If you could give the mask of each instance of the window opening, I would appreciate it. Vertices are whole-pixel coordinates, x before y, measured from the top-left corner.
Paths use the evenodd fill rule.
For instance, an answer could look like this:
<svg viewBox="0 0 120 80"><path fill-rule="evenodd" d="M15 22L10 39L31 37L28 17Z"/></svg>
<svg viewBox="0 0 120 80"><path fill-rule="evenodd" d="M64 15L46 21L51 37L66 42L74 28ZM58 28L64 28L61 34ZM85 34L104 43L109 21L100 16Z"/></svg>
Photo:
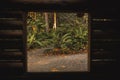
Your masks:
<svg viewBox="0 0 120 80"><path fill-rule="evenodd" d="M88 18L88 13L67 12L66 12L28 12L27 19L27 72L84 72L89 71L89 41Z"/></svg>

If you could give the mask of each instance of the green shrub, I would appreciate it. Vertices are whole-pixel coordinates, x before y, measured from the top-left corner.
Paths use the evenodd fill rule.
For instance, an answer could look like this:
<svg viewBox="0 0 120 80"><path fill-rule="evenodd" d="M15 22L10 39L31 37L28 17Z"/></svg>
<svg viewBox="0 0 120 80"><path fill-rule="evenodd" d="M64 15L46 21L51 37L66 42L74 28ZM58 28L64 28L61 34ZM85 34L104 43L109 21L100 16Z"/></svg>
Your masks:
<svg viewBox="0 0 120 80"><path fill-rule="evenodd" d="M58 17L58 19L61 19L63 20L62 21L59 20L57 21L61 23L59 24L58 25L56 30L52 30L54 29L50 28L49 32L46 32L45 30L45 26L44 17L42 15L38 14L37 17L37 19L35 20L31 18L30 17L27 21L28 25L27 23L27 43L28 49L35 48L43 48L52 47L53 49L52 51L51 49L47 51L48 53L50 50L50 54L51 52L56 53L58 52L54 50L57 49L59 50L58 53L66 53L73 52L77 51L76 52L82 49L86 49L86 47L88 44L88 29L87 24L83 24L82 22L82 18L73 17L76 15L74 14L70 14L73 15L72 18L68 15L66 15L68 16L63 19L62 18L62 17ZM69 21L67 21L65 20L67 19L65 18L71 18L67 20ZM69 23L71 24L67 23L65 22L71 22ZM64 15L65 15L64 13L63 17Z"/></svg>

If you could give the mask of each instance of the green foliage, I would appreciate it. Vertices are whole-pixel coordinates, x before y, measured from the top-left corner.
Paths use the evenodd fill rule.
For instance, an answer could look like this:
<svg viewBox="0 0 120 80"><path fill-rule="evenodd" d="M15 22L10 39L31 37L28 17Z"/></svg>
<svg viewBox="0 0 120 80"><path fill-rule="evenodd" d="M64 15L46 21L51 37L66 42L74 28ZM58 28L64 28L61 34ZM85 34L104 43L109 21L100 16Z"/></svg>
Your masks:
<svg viewBox="0 0 120 80"><path fill-rule="evenodd" d="M55 48L59 48L66 49L68 48L68 44L72 42L72 38L70 34L71 33L65 33L60 31L56 31L53 36L53 43Z"/></svg>
<svg viewBox="0 0 120 80"><path fill-rule="evenodd" d="M74 35L73 39L74 37L73 41L73 45L74 49L78 50L83 49L85 48L88 42L88 30L84 28L86 27L78 27L80 28L76 28L74 31Z"/></svg>
<svg viewBox="0 0 120 80"><path fill-rule="evenodd" d="M49 32L46 32L45 29L45 25L44 18L41 14L37 14L37 18L36 20L30 19L29 18L27 24L28 22L27 31L28 29L27 41L28 49L33 48L43 48L52 47L53 49L54 50L48 50L49 52L58 53L69 53L69 51L79 51L81 49L85 49L88 44L88 28L87 24L85 24L83 19L81 18L79 18L75 15L77 14L71 13L73 14L65 14L61 15L63 14L58 14L57 21L58 21L57 25L58 25L56 30L54 30L51 28ZM59 52L58 52L55 50L54 49L59 49ZM73 17L70 17L71 16ZM65 18L62 18L63 17Z"/></svg>
<svg viewBox="0 0 120 80"><path fill-rule="evenodd" d="M43 41L44 38L39 36L44 35L45 31L44 27L45 29L45 23L44 23L42 15L38 14L37 15L37 19L35 20L28 16L27 23L27 43L28 49L31 48L38 48L45 47L47 45L45 41Z"/></svg>

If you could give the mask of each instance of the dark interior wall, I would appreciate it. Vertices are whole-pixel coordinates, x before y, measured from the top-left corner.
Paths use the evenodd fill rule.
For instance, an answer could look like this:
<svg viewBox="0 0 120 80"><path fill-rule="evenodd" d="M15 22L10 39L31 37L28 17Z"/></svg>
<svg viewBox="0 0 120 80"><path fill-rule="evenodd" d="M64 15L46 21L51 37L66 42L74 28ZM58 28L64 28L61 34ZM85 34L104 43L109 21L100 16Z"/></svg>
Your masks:
<svg viewBox="0 0 120 80"><path fill-rule="evenodd" d="M46 79L59 80L57 79L66 80L88 80L92 79L97 80L103 80L118 79L119 74L116 73L119 72L119 51L120 39L119 35L120 35L119 29L120 25L119 18L120 20L119 9L119 4L117 1L103 0L90 0L92 1L84 0L8 0L0 1L0 17L6 18L6 20L2 21L0 21L0 29L7 30L20 30L24 32L7 34L2 32L0 32L0 38L2 38L3 39L0 43L0 53L5 53L1 51L3 47L4 44L4 48L9 47L11 48L10 44L15 45L14 41L5 41L4 42L4 38L15 38L20 39L20 42L16 41L18 45L17 44L18 47L21 51L17 52L17 55L16 53L12 53L12 57L14 60L22 60L17 62L15 61L11 62L10 63L9 58L11 59L10 55L7 55L7 58L6 57L6 55L0 55L0 59L5 59L9 60L6 62L0 61L0 80L25 80ZM27 11L33 11L55 11L53 10L59 11L76 11L85 12L83 11L90 13L90 31L91 29L90 37L91 41L90 50L91 61L90 62L90 72L86 73L51 73L31 74L26 74L25 71L24 67L25 59L25 41L24 43L26 31L25 26L25 16ZM16 19L11 21L7 20L7 18L11 18L9 17L16 18ZM103 19L108 19L111 21L106 21ZM12 52L8 52L4 54L10 54ZM16 46L12 47L14 48L18 48ZM16 21L19 20L21 21Z"/></svg>
<svg viewBox="0 0 120 80"><path fill-rule="evenodd" d="M42 4L40 3L47 3L45 4L52 3L64 3L62 2L71 3L75 3L79 2L79 3L87 1L88 0L9 0L5 1L0 1L5 3L6 2L19 3L35 3L40 4L38 3Z"/></svg>
<svg viewBox="0 0 120 80"><path fill-rule="evenodd" d="M64 2L71 3L82 2L86 0L8 0L14 2L29 3L60 3Z"/></svg>
<svg viewBox="0 0 120 80"><path fill-rule="evenodd" d="M20 9L25 10L23 9L28 10L62 10L60 9L69 10L67 9L72 10L82 10L82 9L87 7L87 2L89 1L85 0L8 0L6 1L0 1L0 5L2 9L5 8L11 8Z"/></svg>

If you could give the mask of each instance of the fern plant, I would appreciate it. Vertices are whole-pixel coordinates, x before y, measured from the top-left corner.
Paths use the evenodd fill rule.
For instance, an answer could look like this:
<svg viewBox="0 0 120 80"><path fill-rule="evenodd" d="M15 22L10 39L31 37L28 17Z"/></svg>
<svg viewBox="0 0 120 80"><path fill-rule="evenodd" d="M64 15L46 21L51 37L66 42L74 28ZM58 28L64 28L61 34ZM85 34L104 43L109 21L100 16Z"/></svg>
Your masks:
<svg viewBox="0 0 120 80"><path fill-rule="evenodd" d="M77 28L74 30L74 40L73 41L75 43L75 46L74 46L77 50L83 49L87 45L88 42L88 32L87 29L85 27L79 27L79 28ZM76 46L76 47L75 46Z"/></svg>

